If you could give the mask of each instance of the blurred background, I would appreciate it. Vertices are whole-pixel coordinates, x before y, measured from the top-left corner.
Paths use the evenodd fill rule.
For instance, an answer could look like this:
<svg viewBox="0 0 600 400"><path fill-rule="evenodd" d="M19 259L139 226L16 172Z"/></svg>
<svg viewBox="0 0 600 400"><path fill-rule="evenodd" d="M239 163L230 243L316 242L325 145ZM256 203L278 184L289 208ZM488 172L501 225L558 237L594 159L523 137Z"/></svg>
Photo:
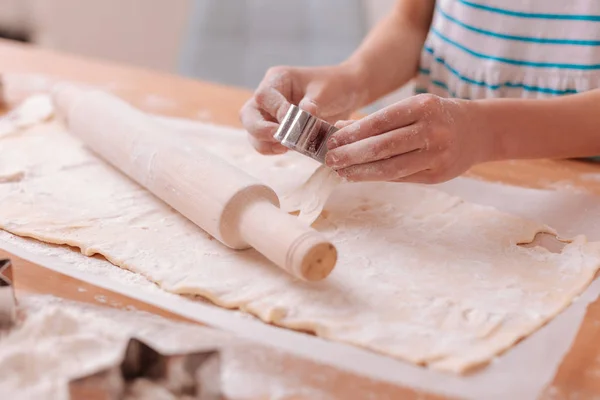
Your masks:
<svg viewBox="0 0 600 400"><path fill-rule="evenodd" d="M284 64L309 66L337 63L345 59L360 43L371 27L390 10L395 0L0 0L0 37L30 42L43 47L96 58L100 58L205 80L252 89L257 86L266 70L271 66ZM375 105L374 109L404 96L411 88L404 89Z"/></svg>

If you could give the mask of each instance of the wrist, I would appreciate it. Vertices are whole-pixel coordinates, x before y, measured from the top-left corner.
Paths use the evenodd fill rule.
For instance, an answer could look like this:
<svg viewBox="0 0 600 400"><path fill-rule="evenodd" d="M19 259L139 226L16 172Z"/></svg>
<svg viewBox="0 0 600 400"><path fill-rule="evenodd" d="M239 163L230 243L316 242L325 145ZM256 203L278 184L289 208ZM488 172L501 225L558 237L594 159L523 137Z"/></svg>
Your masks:
<svg viewBox="0 0 600 400"><path fill-rule="evenodd" d="M501 140L499 140L499 135L494 126L494 123L489 112L487 103L483 100L458 100L462 105L469 137L474 143L477 150L474 156L474 164L499 160L503 158Z"/></svg>
<svg viewBox="0 0 600 400"><path fill-rule="evenodd" d="M339 73L346 78L348 87L351 87L356 94L359 100L358 108L368 105L370 97L369 86L369 66L354 57L352 57L338 65Z"/></svg>

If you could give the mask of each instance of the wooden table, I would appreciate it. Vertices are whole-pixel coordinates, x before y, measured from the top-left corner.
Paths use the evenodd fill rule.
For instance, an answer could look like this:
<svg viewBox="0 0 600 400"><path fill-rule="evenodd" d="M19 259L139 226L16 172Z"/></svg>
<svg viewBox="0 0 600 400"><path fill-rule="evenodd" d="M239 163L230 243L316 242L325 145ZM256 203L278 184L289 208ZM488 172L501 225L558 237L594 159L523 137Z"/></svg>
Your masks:
<svg viewBox="0 0 600 400"><path fill-rule="evenodd" d="M181 78L151 71L66 55L0 40L0 73L33 73L109 87L112 91L141 109L170 116L204 120L239 127L238 111L250 95L249 91ZM600 379L596 375L600 369L600 298L588 307L587 314L572 348L563 361L550 387L540 395L540 399L570 399L575 392L579 399L600 398ZM526 187L541 188L555 188L566 187L590 192L600 195L600 180L592 180L588 174L600 174L600 165L575 161L557 161L543 160L493 163L478 166L467 174L471 177ZM120 308L128 306L176 319L182 318L159 309L60 274L12 256L16 266L17 294L28 292L50 294L81 301L94 302L94 296L105 296L107 305ZM287 372L301 376L307 385L324 390L337 398L363 398L371 392L385 398L420 399L431 399L439 397L357 376L290 356ZM318 375L330 377L325 381L312 379ZM0 257L9 256L6 252L0 251Z"/></svg>

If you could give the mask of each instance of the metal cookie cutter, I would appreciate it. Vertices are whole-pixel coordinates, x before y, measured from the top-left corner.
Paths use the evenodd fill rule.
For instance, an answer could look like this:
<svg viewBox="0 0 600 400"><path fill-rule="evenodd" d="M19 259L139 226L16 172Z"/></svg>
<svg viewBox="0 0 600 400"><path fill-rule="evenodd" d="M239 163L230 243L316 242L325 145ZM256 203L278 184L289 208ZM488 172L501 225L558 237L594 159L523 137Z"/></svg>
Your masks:
<svg viewBox="0 0 600 400"><path fill-rule="evenodd" d="M339 129L316 117L292 104L274 136L276 140L286 147L289 148L323 163L327 152L327 139Z"/></svg>
<svg viewBox="0 0 600 400"><path fill-rule="evenodd" d="M13 285L13 275L12 264L9 259L1 259L0 262L0 328L10 328L14 323L16 319L17 303Z"/></svg>
<svg viewBox="0 0 600 400"><path fill-rule="evenodd" d="M145 343L135 338L130 338L123 356L116 364L84 376L69 381L69 394L71 400L116 400L132 398L180 398L204 400L222 400L220 377L220 361L219 350L211 349L194 353L167 355L163 355ZM164 397L156 396L162 392Z"/></svg>

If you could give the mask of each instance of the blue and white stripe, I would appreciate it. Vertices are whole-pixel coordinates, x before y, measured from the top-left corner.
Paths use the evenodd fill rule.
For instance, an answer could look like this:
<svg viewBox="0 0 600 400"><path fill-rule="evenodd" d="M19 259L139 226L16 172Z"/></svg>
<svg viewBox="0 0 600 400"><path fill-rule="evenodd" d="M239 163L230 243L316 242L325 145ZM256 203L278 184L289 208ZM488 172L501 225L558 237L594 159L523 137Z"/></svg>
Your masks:
<svg viewBox="0 0 600 400"><path fill-rule="evenodd" d="M416 85L416 92L429 92L445 96L476 99L494 97L523 97L536 98L577 93L600 87L600 0L438 0L431 28L422 53L420 69Z"/></svg>

